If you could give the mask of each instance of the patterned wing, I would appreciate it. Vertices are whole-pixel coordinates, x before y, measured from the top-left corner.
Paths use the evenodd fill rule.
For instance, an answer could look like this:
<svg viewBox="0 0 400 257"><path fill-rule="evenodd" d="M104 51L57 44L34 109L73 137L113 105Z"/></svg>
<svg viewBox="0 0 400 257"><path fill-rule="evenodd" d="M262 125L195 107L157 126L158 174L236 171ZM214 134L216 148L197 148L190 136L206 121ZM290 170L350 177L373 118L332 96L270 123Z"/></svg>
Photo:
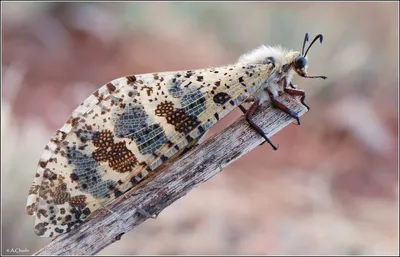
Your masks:
<svg viewBox="0 0 400 257"><path fill-rule="evenodd" d="M236 65L190 71L167 72L123 77L110 82L95 92L76 109L62 128L58 130L47 145L39 163L38 170L28 195L27 214L36 215L35 233L40 236L52 237L69 231L81 223L97 210L133 188L140 181L146 178L148 174L154 172L164 163L173 158L202 135L208 129L261 87L261 84L268 78L269 72L267 65Z"/></svg>

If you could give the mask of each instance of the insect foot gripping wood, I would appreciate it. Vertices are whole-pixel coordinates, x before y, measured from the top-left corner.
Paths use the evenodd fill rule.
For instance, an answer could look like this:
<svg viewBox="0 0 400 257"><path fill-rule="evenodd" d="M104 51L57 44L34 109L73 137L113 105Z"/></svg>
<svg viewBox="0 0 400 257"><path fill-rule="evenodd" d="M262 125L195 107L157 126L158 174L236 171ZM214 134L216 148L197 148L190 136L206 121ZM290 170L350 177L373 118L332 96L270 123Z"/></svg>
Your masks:
<svg viewBox="0 0 400 257"><path fill-rule="evenodd" d="M40 159L33 183L30 187L26 209L28 214L36 216L34 231L40 237L54 237L76 229L100 210L108 206L128 193L135 195L140 193L143 183L150 183L168 163L174 164L184 152L193 147L204 134L216 123L237 107L246 113L245 118L250 126L261 135L276 150L267 136L275 133L285 125L281 118L268 122L280 124L274 130L266 131L260 127L260 121L255 122L254 115L263 107L263 102L270 103L283 114L298 121L303 110L289 104L300 96L300 103L309 108L305 103L305 92L295 87L292 82L293 75L297 74L306 78L327 78L323 76L307 76L307 53L313 43L319 39L322 43L322 35L317 36L304 53L305 44L309 40L306 33L302 52L286 50L280 47L262 46L240 57L236 63L220 67L201 69L131 75L113 80L96 91L77 107L63 126L55 133L46 146ZM147 205L145 213L141 207L137 211L144 218L159 213ZM253 100L253 106L246 110L242 104ZM195 147L184 155L185 158L199 147ZM176 180L170 179L171 185L176 185ZM289 95L292 100L287 100L283 95ZM139 201L131 206L142 206ZM162 182L158 187L166 187ZM265 115L266 120L271 118ZM235 155L241 156L242 152Z"/></svg>

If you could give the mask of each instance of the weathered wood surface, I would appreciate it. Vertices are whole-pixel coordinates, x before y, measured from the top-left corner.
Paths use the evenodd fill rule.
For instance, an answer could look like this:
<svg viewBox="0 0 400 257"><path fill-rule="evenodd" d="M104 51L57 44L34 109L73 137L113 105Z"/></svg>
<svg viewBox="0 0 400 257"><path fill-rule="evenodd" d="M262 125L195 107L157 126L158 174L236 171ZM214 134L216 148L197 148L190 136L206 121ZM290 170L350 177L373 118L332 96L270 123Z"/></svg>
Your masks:
<svg viewBox="0 0 400 257"><path fill-rule="evenodd" d="M258 146L265 140L250 128L243 115L238 120L218 134L213 136L206 141L195 147L173 163L165 167L150 180L120 198L108 206L109 211L105 209L95 214L92 218L75 230L58 237L33 255L94 255L120 238L122 233L126 233L145 221L149 217L138 211L134 206L140 206L146 213L157 215L164 209L189 192L195 187L213 177L225 167L234 161ZM274 108L267 102L261 106L255 113L253 119L262 129L270 137L294 121L291 117L280 110ZM278 98L282 100L300 116L308 110L291 96L284 94ZM271 155L274 150L266 143L262 146L271 148ZM272 141L276 146L280 143Z"/></svg>

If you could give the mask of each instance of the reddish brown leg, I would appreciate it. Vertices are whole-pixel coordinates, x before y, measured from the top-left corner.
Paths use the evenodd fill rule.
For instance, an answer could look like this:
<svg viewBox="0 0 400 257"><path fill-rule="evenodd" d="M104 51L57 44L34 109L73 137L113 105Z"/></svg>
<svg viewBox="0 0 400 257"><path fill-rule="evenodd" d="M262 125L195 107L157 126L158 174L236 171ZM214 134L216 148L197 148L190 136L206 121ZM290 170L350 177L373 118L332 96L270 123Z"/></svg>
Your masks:
<svg viewBox="0 0 400 257"><path fill-rule="evenodd" d="M247 113L247 110L241 105L239 105L240 110L245 114Z"/></svg>
<svg viewBox="0 0 400 257"><path fill-rule="evenodd" d="M243 101L246 103L248 103L255 102L255 98L252 96L251 96L245 100Z"/></svg>
<svg viewBox="0 0 400 257"><path fill-rule="evenodd" d="M293 89L285 87L284 90L287 93L291 95L300 96L301 96L301 98L300 100L303 105L309 110L310 110L310 108L304 101L306 97L306 95L305 91L301 90L295 88L291 82L290 81L290 85L292 88Z"/></svg>
<svg viewBox="0 0 400 257"><path fill-rule="evenodd" d="M238 106L245 115L246 120L253 129L258 133L271 145L274 150L276 150L279 148L275 146L265 134L259 126L254 123L251 119L251 117L254 113L257 108L258 108L259 104L258 100L257 102L256 100L253 105L252 104L248 110L247 110L241 105ZM261 145L265 143L264 141Z"/></svg>
<svg viewBox="0 0 400 257"><path fill-rule="evenodd" d="M292 117L296 119L298 123L299 126L300 124L299 115L298 117L297 113L296 113L291 110L286 106L274 97L272 93L267 89L265 89L266 91L269 95L272 103L274 107L275 107L283 111L288 114Z"/></svg>

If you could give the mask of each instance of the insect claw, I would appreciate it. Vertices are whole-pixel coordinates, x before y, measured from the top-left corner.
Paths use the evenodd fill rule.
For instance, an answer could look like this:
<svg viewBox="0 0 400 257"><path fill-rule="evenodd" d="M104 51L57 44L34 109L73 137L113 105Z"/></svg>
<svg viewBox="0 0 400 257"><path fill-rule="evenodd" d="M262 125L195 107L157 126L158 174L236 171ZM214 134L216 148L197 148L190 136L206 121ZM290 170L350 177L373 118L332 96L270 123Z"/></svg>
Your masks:
<svg viewBox="0 0 400 257"><path fill-rule="evenodd" d="M261 146L265 144L265 142L268 142L275 151L278 150L279 146L279 143L276 147L269 139L267 140L266 140L259 144L259 146Z"/></svg>
<svg viewBox="0 0 400 257"><path fill-rule="evenodd" d="M261 130L261 134L260 131L255 128L258 127L257 128L259 127L254 124L253 122L253 124L249 123L252 126L257 126L252 128L254 128L265 140L264 142L263 140L263 142L259 144L259 146L263 145L266 142L268 142L275 151L278 150L279 144L278 147L274 145L266 135Z"/></svg>
<svg viewBox="0 0 400 257"><path fill-rule="evenodd" d="M284 88L284 91L290 95L297 96L301 96L300 102L308 109L306 110L310 110L310 108L305 102L306 95L305 91L301 90L295 88L293 84L292 85L291 81L289 85L293 88Z"/></svg>
<svg viewBox="0 0 400 257"><path fill-rule="evenodd" d="M304 102L304 98L303 100L302 98L301 103L308 109L306 110L310 110L310 107Z"/></svg>
<svg viewBox="0 0 400 257"><path fill-rule="evenodd" d="M288 114L297 121L297 125L300 125L300 120L298 114L290 110L289 109Z"/></svg>
<svg viewBox="0 0 400 257"><path fill-rule="evenodd" d="M115 241L119 241L121 238L123 234L124 236L125 232L123 232L119 234L115 237Z"/></svg>
<svg viewBox="0 0 400 257"><path fill-rule="evenodd" d="M247 113L247 110L241 105L238 106L241 111L245 114Z"/></svg>
<svg viewBox="0 0 400 257"><path fill-rule="evenodd" d="M295 114L291 114L292 117L296 119L297 123L297 125L300 125L300 120L297 114L293 113Z"/></svg>
<svg viewBox="0 0 400 257"><path fill-rule="evenodd" d="M247 111L243 106L239 105L239 107L245 115L246 120L253 129L266 140L262 143L259 145L263 145L266 141L267 142L272 146L274 150L276 150L278 149L270 140L258 125L255 124L251 119L251 117L256 109L258 108L259 104L258 102L255 102Z"/></svg>
<svg viewBox="0 0 400 257"><path fill-rule="evenodd" d="M275 151L278 150L279 144L278 147L273 144L267 136L263 133L262 136L263 136L265 140L264 144L266 142L268 142Z"/></svg>
<svg viewBox="0 0 400 257"><path fill-rule="evenodd" d="M279 109L288 114L297 121L298 125L300 125L300 120L298 114L289 109L289 108L277 99L275 97L267 88L266 91L269 94L272 104L274 107ZM305 97L305 92L301 90L285 88L285 92L291 95L302 95L302 97Z"/></svg>

